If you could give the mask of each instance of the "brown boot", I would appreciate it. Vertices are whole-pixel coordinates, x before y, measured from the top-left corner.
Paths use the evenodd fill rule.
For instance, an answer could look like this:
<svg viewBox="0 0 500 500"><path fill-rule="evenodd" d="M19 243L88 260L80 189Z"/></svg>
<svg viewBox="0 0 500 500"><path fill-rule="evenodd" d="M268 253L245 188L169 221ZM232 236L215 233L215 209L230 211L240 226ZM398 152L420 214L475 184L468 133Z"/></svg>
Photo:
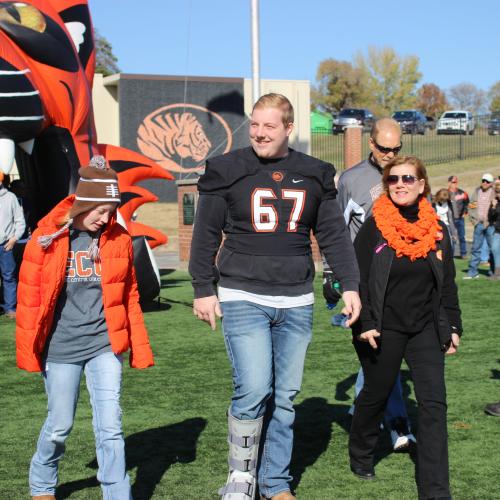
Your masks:
<svg viewBox="0 0 500 500"><path fill-rule="evenodd" d="M53 495L41 495L39 496L33 496L32 499L35 500L56 500L56 497Z"/></svg>

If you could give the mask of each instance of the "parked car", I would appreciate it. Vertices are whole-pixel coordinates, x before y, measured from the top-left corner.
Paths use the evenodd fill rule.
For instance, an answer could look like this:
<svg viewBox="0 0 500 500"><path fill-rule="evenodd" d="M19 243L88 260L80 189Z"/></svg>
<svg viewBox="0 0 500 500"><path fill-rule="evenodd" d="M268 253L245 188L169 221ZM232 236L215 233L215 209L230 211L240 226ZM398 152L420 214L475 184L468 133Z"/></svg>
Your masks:
<svg viewBox="0 0 500 500"><path fill-rule="evenodd" d="M419 134L423 135L426 133L427 123L427 119L423 113L417 110L400 110L402 111L397 111L393 114L392 118L397 121L400 125L402 133Z"/></svg>
<svg viewBox="0 0 500 500"><path fill-rule="evenodd" d="M489 121L488 122L487 128L489 136L490 135L496 135L500 134L500 112L497 112L492 114Z"/></svg>
<svg viewBox="0 0 500 500"><path fill-rule="evenodd" d="M343 132L346 127L355 125L362 126L364 131L369 131L374 123L374 116L368 109L346 108L341 110L338 116L334 119L332 129L333 134L338 134Z"/></svg>
<svg viewBox="0 0 500 500"><path fill-rule="evenodd" d="M426 118L427 122L426 127L430 130L434 130L436 127L436 121L434 117L432 116L427 115Z"/></svg>
<svg viewBox="0 0 500 500"><path fill-rule="evenodd" d="M455 133L462 134L467 134L471 135L474 134L475 128L475 119L469 111L459 110L451 110L443 113L438 121L436 129L436 134L451 134Z"/></svg>

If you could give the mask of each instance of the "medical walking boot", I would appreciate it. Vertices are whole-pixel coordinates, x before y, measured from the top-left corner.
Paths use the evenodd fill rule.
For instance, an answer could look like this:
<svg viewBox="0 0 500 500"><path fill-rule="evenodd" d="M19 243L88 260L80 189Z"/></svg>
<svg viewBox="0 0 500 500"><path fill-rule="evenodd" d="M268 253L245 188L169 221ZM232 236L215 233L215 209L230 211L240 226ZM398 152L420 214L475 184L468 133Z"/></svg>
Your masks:
<svg viewBox="0 0 500 500"><path fill-rule="evenodd" d="M217 492L221 496L222 500L254 500L256 492L256 483L258 452L263 422L263 417L253 420L240 420L235 418L228 411L228 432L229 454L228 458L229 468L228 478L225 486Z"/></svg>

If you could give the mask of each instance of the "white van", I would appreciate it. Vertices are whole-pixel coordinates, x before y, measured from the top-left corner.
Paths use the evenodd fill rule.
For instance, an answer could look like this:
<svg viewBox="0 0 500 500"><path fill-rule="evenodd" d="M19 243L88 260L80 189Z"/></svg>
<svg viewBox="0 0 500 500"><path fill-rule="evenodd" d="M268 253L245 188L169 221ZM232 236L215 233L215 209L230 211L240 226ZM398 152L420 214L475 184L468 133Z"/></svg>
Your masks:
<svg viewBox="0 0 500 500"><path fill-rule="evenodd" d="M475 126L475 119L469 111L459 110L451 110L443 113L438 121L436 129L438 135L441 134L467 134L471 135L474 134Z"/></svg>

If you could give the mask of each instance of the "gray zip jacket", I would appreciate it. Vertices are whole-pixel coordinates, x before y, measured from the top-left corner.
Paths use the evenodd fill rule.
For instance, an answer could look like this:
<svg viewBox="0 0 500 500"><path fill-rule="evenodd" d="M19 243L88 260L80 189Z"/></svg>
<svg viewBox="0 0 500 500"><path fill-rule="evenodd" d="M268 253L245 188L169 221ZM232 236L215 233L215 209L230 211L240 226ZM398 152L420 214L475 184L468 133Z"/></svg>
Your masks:
<svg viewBox="0 0 500 500"><path fill-rule="evenodd" d="M25 221L23 211L15 195L9 191L2 185L0 185L0 244L4 244L14 236L18 241L22 236L25 229Z"/></svg>
<svg viewBox="0 0 500 500"><path fill-rule="evenodd" d="M338 192L337 199L343 213L345 221L350 233L351 239L353 241L365 220L371 215L373 203L380 195L383 191L382 178L382 170L374 161L371 156L369 158L346 170L340 176L337 188Z"/></svg>

